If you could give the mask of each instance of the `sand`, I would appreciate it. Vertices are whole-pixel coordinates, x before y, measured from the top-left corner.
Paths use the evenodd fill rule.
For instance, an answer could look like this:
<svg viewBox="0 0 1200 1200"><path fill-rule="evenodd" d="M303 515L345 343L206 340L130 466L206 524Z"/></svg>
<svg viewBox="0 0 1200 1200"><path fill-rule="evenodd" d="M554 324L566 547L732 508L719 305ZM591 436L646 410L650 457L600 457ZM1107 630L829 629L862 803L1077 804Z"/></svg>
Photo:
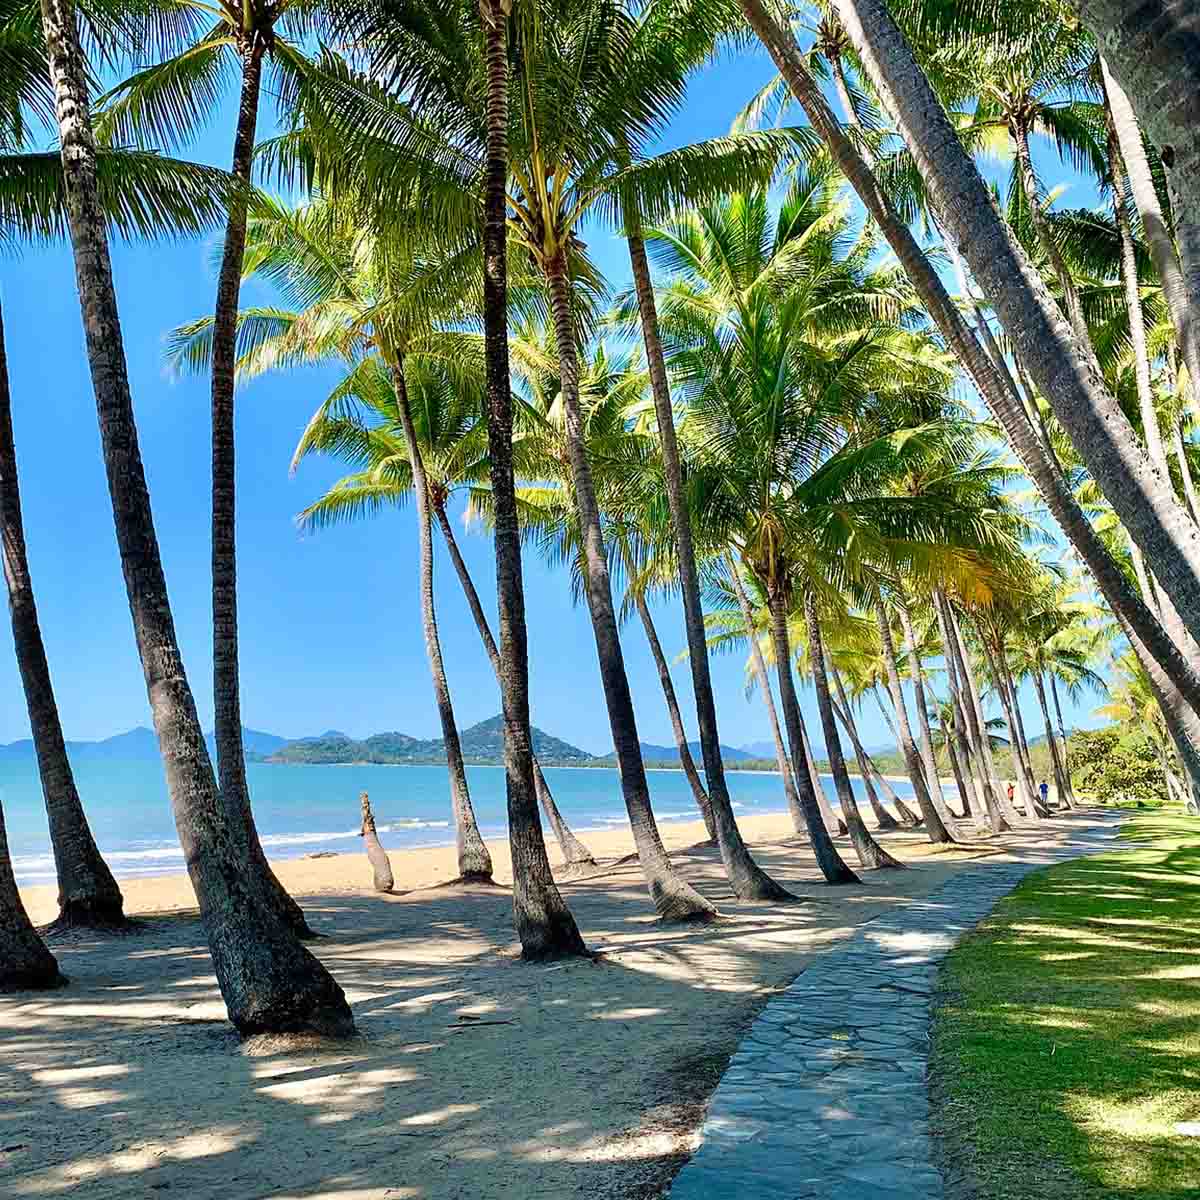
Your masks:
<svg viewBox="0 0 1200 1200"><path fill-rule="evenodd" d="M806 845L791 836L785 815L742 820L758 861L807 901L796 905L734 904L713 849L694 847L704 833L700 824L664 824L663 834L682 873L720 906L723 920L702 928L661 926L655 919L634 861L561 885L588 942L602 960L533 967L518 961L506 890L433 886L455 874L449 847L391 853L397 884L414 890L391 897L373 893L365 854L280 861L274 867L326 938L313 945L347 991L362 1037L340 1046L237 1040L224 1016L186 876L124 881L127 910L145 917L140 931L121 938L70 937L53 944L72 985L59 993L0 998L0 1193L6 1197L186 1195L190 1200L319 1197L323 1200L479 1200L657 1196L693 1145L705 1103L746 1025L772 992L791 981L814 955L902 898L927 894L965 859L1037 844L1029 834L939 852L911 833L888 835L886 844L913 869L867 874L862 888L823 888ZM597 858L617 859L634 849L627 830L584 835ZM54 916L53 889L31 887L23 894L36 921ZM493 843L498 880L508 880L507 848ZM1036 836L1053 841L1071 825L1054 821Z"/></svg>

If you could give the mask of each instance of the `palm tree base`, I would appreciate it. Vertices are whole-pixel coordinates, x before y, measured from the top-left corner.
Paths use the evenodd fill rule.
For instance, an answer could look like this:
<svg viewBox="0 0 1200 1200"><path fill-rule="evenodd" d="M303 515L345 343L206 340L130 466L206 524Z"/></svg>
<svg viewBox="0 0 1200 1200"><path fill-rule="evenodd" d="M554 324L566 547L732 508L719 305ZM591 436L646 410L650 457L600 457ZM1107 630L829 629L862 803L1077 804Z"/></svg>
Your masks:
<svg viewBox="0 0 1200 1200"><path fill-rule="evenodd" d="M59 915L42 930L43 936L53 936L77 929L85 929L95 932L128 933L140 927L140 923L124 916L122 899L118 897L115 902L73 900L60 905Z"/></svg>
<svg viewBox="0 0 1200 1200"><path fill-rule="evenodd" d="M49 965L40 965L11 969L0 970L0 994L5 994L22 991L40 991L58 989L68 985L69 979L59 971L55 960L51 956Z"/></svg>

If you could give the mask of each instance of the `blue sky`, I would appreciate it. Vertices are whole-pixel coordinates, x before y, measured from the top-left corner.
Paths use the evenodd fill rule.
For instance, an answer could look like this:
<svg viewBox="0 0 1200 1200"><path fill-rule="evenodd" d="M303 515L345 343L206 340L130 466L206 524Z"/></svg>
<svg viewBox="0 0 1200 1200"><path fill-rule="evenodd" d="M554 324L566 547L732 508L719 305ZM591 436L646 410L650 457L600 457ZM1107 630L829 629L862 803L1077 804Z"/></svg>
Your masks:
<svg viewBox="0 0 1200 1200"><path fill-rule="evenodd" d="M259 379L239 390L237 416L242 700L245 724L292 737L337 728L358 736L385 729L438 737L418 609L415 523L411 510L316 534L300 535L293 516L340 472L332 464L309 460L292 479L287 464L304 424L337 376L330 369ZM69 250L59 245L0 260L0 276L27 540L43 630L67 737L101 738L150 720L119 567ZM172 379L162 364L163 336L173 326L211 310L215 281L208 243L114 245L114 266L138 425L172 604L191 684L206 728L212 714L209 585L209 426L207 378ZM572 605L566 576L526 554L526 581L534 723L594 753L612 748L586 611ZM439 544L437 593L443 645L460 725L466 726L499 711L495 683L466 606ZM727 131L733 115L772 73L764 54L718 63L698 77L667 138L677 145ZM733 746L770 737L761 704L745 700L741 657L712 659L722 740ZM639 626L629 625L623 643L643 741L672 741L655 670ZM6 622L0 635L0 742L28 736L28 724ZM478 532L462 537L464 553L488 608L494 612L494 572L489 539ZM615 287L628 280L626 250L612 233L594 229L586 240ZM224 166L229 154L234 106L230 103L190 156ZM672 606L659 606L659 633L670 656L683 647L682 624ZM863 727L869 745L891 740L868 707ZM691 700L689 671L680 664L675 680L687 713ZM248 286L242 302L262 302L269 294ZM1074 189L1063 203L1088 204L1093 198ZM1077 717L1084 721L1096 702L1088 700Z"/></svg>

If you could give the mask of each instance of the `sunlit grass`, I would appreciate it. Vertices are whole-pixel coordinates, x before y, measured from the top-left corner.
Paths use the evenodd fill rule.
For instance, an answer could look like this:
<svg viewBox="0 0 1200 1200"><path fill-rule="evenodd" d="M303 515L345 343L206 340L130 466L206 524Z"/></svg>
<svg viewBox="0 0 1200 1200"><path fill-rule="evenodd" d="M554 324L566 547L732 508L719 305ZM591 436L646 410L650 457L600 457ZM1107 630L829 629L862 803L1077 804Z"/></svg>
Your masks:
<svg viewBox="0 0 1200 1200"><path fill-rule="evenodd" d="M1200 1120L1200 822L1173 813L1139 812L1124 824L1122 837L1148 845L1050 868L1033 874L948 956L943 970L931 1065L948 1162L974 1176L978 1193L992 1200L1135 1198L1139 1200L1173 1200L1196 1196L1200 1187L1200 1137L1184 1136L1175 1126Z"/></svg>

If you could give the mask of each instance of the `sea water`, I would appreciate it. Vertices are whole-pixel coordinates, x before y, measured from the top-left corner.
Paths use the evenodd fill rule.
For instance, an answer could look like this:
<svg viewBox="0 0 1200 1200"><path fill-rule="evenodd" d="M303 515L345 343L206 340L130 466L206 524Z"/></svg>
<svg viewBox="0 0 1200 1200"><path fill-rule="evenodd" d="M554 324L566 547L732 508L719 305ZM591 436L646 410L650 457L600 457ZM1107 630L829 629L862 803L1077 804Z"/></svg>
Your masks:
<svg viewBox="0 0 1200 1200"><path fill-rule="evenodd" d="M324 851L354 851L357 847L361 791L368 791L383 846L398 849L453 843L446 766L324 765L248 765L248 775L256 824L269 858L298 857ZM82 761L74 768L78 789L96 840L116 877L180 873L184 868L162 770L158 761ZM16 877L22 885L53 882L54 872L42 795L35 762L0 762L0 795ZM545 768L545 774L562 813L577 834L627 825L617 771L610 768ZM467 767L472 803L485 838L506 836L505 774L502 767ZM729 771L726 778L735 809L745 816L786 811L783 789L778 774ZM660 823L699 819L690 789L682 770L648 771L653 808ZM895 792L915 809L910 784L895 782ZM866 806L861 780L854 779L855 796ZM824 776L825 793L834 801L832 779Z"/></svg>

